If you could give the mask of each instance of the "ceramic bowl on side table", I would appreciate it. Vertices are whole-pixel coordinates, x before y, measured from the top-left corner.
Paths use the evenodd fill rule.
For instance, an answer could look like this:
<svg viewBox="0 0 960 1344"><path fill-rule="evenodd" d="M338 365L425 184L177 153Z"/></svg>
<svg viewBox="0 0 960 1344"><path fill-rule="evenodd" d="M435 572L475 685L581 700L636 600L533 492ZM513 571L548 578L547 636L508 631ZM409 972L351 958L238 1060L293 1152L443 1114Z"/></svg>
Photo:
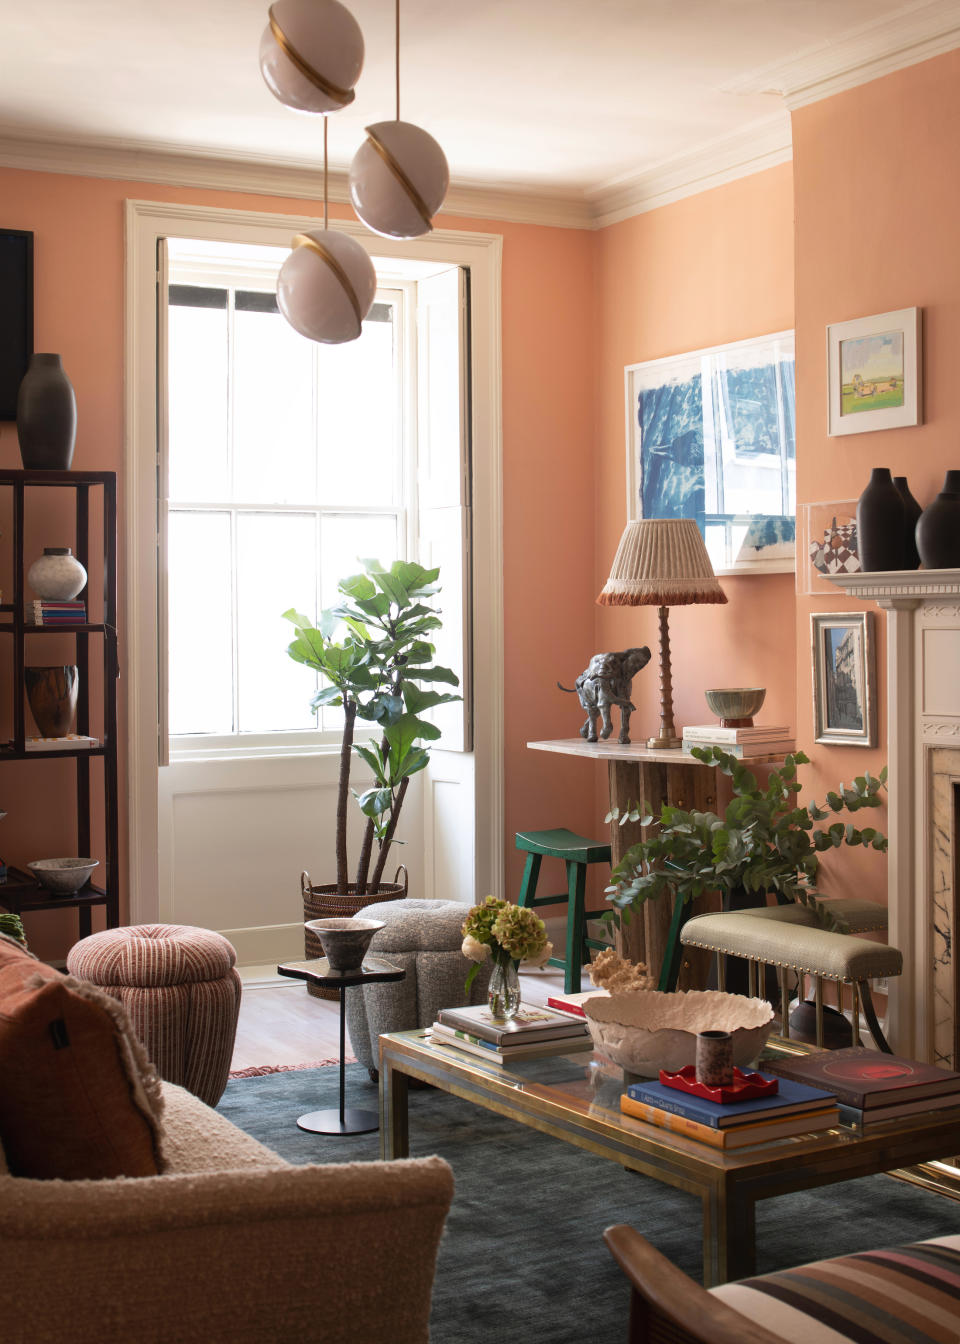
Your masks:
<svg viewBox="0 0 960 1344"><path fill-rule="evenodd" d="M374 934L385 926L385 922L361 917L332 917L305 922L305 927L315 933L319 939L330 968L339 971L351 971L360 969Z"/></svg>
<svg viewBox="0 0 960 1344"><path fill-rule="evenodd" d="M704 694L707 704L711 711L719 717L721 727L753 727L753 716L758 713L765 699L766 689L755 687L741 687L739 688L718 688L705 690Z"/></svg>
<svg viewBox="0 0 960 1344"><path fill-rule="evenodd" d="M90 878L99 861L88 858L71 857L39 860L27 863L27 868L33 873L40 885L54 894L71 895L80 890Z"/></svg>

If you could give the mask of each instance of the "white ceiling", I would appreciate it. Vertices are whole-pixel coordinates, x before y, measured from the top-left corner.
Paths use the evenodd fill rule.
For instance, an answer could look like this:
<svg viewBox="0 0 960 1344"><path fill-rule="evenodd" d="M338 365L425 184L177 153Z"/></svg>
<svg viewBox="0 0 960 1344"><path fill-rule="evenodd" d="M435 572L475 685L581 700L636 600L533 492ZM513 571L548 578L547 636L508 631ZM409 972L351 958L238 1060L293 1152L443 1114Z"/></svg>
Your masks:
<svg viewBox="0 0 960 1344"><path fill-rule="evenodd" d="M401 114L431 131L446 151L454 183L596 200L675 164L751 140L789 146L786 105L832 79L854 83L960 42L960 1L952 0L648 0L401 0ZM43 0L42 4L0 0L0 142L41 141L134 148L314 169L322 160L322 121L291 112L272 98L258 71L257 52L268 0ZM329 118L331 167L346 168L368 123L393 116L393 0L346 0L365 34L366 58L354 105Z"/></svg>

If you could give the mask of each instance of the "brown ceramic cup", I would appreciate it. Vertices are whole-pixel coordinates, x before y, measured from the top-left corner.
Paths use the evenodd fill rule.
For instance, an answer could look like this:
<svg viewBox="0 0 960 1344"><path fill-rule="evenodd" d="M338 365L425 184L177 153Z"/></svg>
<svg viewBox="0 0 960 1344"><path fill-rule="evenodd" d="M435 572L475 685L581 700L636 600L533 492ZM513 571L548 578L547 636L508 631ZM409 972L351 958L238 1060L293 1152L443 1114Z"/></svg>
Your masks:
<svg viewBox="0 0 960 1344"><path fill-rule="evenodd" d="M695 1072L697 1082L710 1087L730 1086L734 1080L732 1044L732 1033L716 1030L710 1030L697 1033L695 1057Z"/></svg>

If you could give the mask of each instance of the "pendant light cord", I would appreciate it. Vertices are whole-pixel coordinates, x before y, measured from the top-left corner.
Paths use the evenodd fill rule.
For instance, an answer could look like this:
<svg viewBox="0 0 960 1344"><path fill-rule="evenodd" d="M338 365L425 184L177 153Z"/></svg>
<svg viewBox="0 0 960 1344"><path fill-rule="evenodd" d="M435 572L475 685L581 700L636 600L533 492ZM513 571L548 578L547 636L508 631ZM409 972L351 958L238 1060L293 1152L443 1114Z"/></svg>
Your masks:
<svg viewBox="0 0 960 1344"><path fill-rule="evenodd" d="M324 231L328 230L328 118L325 114L323 118L324 130L324 160L323 183L323 211Z"/></svg>
<svg viewBox="0 0 960 1344"><path fill-rule="evenodd" d="M396 102L396 120L400 121L400 0L395 0L395 80Z"/></svg>

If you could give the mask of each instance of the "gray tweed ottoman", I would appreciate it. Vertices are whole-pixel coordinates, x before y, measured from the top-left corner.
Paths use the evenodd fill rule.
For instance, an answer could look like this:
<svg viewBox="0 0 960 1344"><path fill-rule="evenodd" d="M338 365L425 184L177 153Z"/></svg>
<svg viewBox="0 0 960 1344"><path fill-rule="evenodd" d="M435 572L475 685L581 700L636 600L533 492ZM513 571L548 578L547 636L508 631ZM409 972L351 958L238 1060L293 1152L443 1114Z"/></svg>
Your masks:
<svg viewBox="0 0 960 1344"><path fill-rule="evenodd" d="M379 1061L378 1037L382 1034L432 1025L441 1008L485 1001L490 972L490 961L483 964L467 995L463 984L472 964L460 952L463 922L470 907L459 902L405 898L365 906L361 913L364 918L384 921L385 927L375 934L369 950L407 972L403 981L362 986L346 991L346 1022L354 1054L376 1081Z"/></svg>

